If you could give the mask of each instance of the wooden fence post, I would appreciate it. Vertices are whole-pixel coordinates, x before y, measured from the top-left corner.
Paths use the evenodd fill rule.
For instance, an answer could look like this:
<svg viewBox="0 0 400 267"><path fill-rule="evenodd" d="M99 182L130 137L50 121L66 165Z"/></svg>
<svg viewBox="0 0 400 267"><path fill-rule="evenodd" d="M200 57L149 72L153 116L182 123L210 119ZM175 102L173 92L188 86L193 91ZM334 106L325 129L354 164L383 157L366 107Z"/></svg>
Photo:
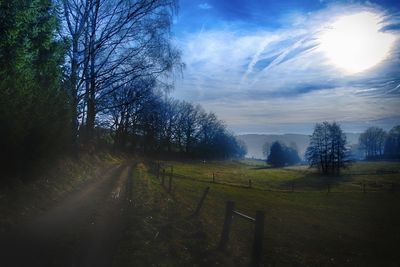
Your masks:
<svg viewBox="0 0 400 267"><path fill-rule="evenodd" d="M210 187L206 187L206 188L202 195L195 211L193 214L193 216L197 216L199 214L205 199L209 191Z"/></svg>
<svg viewBox="0 0 400 267"><path fill-rule="evenodd" d="M211 182L215 183L215 175L214 171L212 177L213 181Z"/></svg>
<svg viewBox="0 0 400 267"><path fill-rule="evenodd" d="M257 211L256 214L255 226L254 239L252 256L251 261L251 267L259 267L261 262L263 246L264 228L264 224L265 216L263 211Z"/></svg>
<svg viewBox="0 0 400 267"><path fill-rule="evenodd" d="M232 201L227 201L226 205L225 218L220 240L219 247L220 250L225 250L229 239L230 230L233 218L233 213L235 205L236 204Z"/></svg>
<svg viewBox="0 0 400 267"><path fill-rule="evenodd" d="M173 180L172 172L169 177L168 190L168 192L171 192L172 188L172 178Z"/></svg>

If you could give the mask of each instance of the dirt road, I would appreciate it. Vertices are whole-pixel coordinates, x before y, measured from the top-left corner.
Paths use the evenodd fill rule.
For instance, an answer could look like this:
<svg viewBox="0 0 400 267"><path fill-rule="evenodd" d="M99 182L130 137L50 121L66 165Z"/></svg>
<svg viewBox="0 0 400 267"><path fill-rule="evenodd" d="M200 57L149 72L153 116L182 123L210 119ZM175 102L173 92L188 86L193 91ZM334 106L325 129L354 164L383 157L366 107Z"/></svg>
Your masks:
<svg viewBox="0 0 400 267"><path fill-rule="evenodd" d="M65 199L54 207L18 229L11 230L6 236L0 237L0 265L5 267L44 266L112 266L113 256L120 240L123 236L126 228L126 214L130 208L129 192L132 176L131 167L127 165L120 165L108 168L98 177L94 179L79 190L71 194Z"/></svg>

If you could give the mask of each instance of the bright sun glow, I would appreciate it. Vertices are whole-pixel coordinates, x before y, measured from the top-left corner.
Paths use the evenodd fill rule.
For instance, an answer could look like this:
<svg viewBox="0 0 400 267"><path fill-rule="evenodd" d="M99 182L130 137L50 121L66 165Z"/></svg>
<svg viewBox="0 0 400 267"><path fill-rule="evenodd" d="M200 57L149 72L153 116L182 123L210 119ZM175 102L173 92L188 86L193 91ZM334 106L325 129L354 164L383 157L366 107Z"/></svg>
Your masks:
<svg viewBox="0 0 400 267"><path fill-rule="evenodd" d="M379 16L371 12L361 12L355 14L343 16L337 19L328 30L323 33L320 38L320 47L333 65L350 73L357 73L368 69L378 64L388 56L391 47L395 41L395 37L393 34L381 32L381 28Z"/></svg>

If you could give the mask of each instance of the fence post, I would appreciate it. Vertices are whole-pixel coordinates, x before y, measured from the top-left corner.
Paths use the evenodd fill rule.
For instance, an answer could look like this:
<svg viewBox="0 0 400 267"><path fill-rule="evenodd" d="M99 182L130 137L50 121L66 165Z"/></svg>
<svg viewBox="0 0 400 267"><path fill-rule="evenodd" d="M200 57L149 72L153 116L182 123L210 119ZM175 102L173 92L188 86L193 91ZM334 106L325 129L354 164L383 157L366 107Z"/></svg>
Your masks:
<svg viewBox="0 0 400 267"><path fill-rule="evenodd" d="M252 181L253 180L249 179L249 188L253 187L252 186Z"/></svg>
<svg viewBox="0 0 400 267"><path fill-rule="evenodd" d="M236 204L232 201L227 201L226 204L225 218L220 240L219 247L220 250L225 250L228 242L229 240L230 229L231 227L233 217L233 213L235 205Z"/></svg>
<svg viewBox="0 0 400 267"><path fill-rule="evenodd" d="M215 173L213 171L213 176L212 177L213 181L211 182L215 183Z"/></svg>
<svg viewBox="0 0 400 267"><path fill-rule="evenodd" d="M206 187L206 188L202 195L195 211L193 214L193 216L197 216L199 213L202 207L204 201L209 191L210 187Z"/></svg>
<svg viewBox="0 0 400 267"><path fill-rule="evenodd" d="M162 184L164 187L165 177L165 169L163 169L162 176Z"/></svg>
<svg viewBox="0 0 400 267"><path fill-rule="evenodd" d="M171 192L172 188L172 181L173 177L171 172L171 175L169 177L168 192Z"/></svg>
<svg viewBox="0 0 400 267"><path fill-rule="evenodd" d="M257 211L256 214L255 228L254 237L253 249L251 261L251 267L259 267L261 262L262 253L263 247L264 227L264 224L265 216L263 211Z"/></svg>

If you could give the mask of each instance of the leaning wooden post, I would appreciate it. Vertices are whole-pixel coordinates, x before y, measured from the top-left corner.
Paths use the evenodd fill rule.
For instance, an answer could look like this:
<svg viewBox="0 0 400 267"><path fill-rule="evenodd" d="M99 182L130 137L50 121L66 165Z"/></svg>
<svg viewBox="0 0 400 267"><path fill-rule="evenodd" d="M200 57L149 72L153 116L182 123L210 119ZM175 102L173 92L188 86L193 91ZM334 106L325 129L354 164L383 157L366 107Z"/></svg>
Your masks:
<svg viewBox="0 0 400 267"><path fill-rule="evenodd" d="M193 216L197 216L199 214L205 199L209 191L210 187L207 187L203 193L203 194L200 200L194 213L193 212Z"/></svg>
<svg viewBox="0 0 400 267"><path fill-rule="evenodd" d="M259 267L261 262L263 246L264 228L264 224L265 216L263 211L257 211L256 213L255 228L254 239L252 256L251 261L251 267Z"/></svg>
<svg viewBox="0 0 400 267"><path fill-rule="evenodd" d="M225 218L220 240L219 247L220 250L225 250L228 242L229 240L229 236L232 222L233 218L233 213L235 205L236 204L232 201L227 201L226 205Z"/></svg>

